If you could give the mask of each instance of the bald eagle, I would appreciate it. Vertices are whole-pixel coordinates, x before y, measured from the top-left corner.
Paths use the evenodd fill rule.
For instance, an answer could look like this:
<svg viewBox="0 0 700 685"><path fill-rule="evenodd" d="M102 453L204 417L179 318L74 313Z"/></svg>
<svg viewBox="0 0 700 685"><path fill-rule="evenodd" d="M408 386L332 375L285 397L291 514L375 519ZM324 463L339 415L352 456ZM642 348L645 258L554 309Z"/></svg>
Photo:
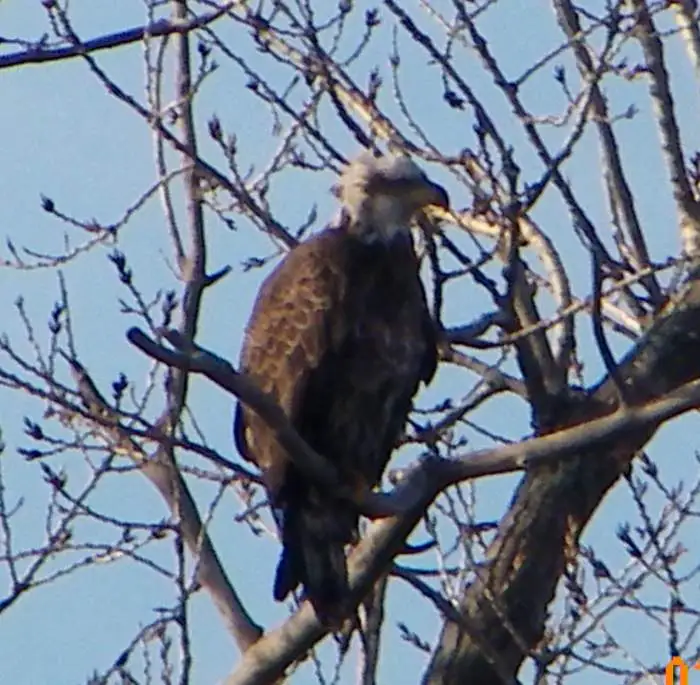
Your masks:
<svg viewBox="0 0 700 685"><path fill-rule="evenodd" d="M258 295L245 334L239 368L276 400L302 438L335 466L341 479L361 494L376 486L401 434L420 382L430 382L437 366L436 340L409 228L413 214L427 205L449 206L447 193L406 156L377 157L364 153L346 168L338 186L342 207L336 223L292 249L265 280ZM301 583L320 620L334 625L347 615L348 583L344 548L357 537L358 513L352 506L335 499L297 469L258 414L238 403L233 429L239 453L260 468L281 533L283 548L274 583L274 598L280 602Z"/></svg>

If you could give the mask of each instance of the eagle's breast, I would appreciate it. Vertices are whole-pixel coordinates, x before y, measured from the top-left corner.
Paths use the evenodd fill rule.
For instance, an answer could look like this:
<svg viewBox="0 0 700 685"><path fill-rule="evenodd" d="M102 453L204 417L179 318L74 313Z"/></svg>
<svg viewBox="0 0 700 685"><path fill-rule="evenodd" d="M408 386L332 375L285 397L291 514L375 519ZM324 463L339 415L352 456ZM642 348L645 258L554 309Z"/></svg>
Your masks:
<svg viewBox="0 0 700 685"><path fill-rule="evenodd" d="M401 432L414 395L421 380L427 380L425 371L434 356L434 341L428 334L429 316L413 250L409 240L394 240L388 244L365 244L348 237L348 244L344 246L345 282L342 300L334 315L344 321L345 336L332 356L332 372L324 376L332 390L319 393L324 400L324 427L317 423L317 449L326 454L333 453L333 459L350 477L372 488L377 483Z"/></svg>

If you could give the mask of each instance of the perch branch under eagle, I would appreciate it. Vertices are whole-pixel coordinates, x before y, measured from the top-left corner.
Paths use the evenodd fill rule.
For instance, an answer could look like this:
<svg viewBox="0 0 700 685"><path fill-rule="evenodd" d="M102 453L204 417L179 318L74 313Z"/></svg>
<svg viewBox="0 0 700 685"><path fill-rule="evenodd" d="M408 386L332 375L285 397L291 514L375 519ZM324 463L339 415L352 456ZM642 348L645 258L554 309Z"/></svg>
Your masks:
<svg viewBox="0 0 700 685"><path fill-rule="evenodd" d="M406 156L374 157L364 152L342 175L339 188L342 210L337 222L290 251L262 285L247 327L240 359L240 368L277 401L299 434L315 450L326 457L360 497L378 483L404 425L420 382L429 382L435 372L437 360L435 332L419 274L419 265L409 231L412 216L427 205L448 206L446 190L434 183ZM301 584L321 621L337 625L345 616L348 585L344 547L357 539L358 509L338 499L308 479L295 467L262 418L239 402L234 423L235 440L242 457L258 464L280 527L283 547L274 582L274 598L280 601Z"/></svg>

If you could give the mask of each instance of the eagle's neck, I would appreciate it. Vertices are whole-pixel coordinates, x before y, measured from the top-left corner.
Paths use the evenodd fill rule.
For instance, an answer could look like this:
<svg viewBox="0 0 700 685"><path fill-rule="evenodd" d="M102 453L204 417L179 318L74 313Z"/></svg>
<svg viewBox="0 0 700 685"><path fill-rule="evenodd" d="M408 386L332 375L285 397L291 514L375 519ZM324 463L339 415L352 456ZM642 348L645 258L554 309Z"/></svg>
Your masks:
<svg viewBox="0 0 700 685"><path fill-rule="evenodd" d="M387 196L366 197L359 207L347 207L345 211L348 218L347 230L355 235L366 244L392 244L397 238L410 236L410 223L411 215L405 204Z"/></svg>

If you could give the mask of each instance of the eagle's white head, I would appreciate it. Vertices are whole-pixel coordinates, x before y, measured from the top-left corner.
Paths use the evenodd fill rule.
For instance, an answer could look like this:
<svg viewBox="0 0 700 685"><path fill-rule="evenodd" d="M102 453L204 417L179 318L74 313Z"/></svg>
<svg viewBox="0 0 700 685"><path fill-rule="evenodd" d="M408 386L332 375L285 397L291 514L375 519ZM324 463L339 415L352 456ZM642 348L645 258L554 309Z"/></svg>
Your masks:
<svg viewBox="0 0 700 685"><path fill-rule="evenodd" d="M431 181L421 169L406 156L391 155L375 157L370 152L364 152L348 165L339 181L339 194L344 210L350 218L349 230L370 242L381 240L387 242L400 232L408 232L411 220L415 212L430 204L445 208L449 207L449 199L445 190L439 185Z"/></svg>

